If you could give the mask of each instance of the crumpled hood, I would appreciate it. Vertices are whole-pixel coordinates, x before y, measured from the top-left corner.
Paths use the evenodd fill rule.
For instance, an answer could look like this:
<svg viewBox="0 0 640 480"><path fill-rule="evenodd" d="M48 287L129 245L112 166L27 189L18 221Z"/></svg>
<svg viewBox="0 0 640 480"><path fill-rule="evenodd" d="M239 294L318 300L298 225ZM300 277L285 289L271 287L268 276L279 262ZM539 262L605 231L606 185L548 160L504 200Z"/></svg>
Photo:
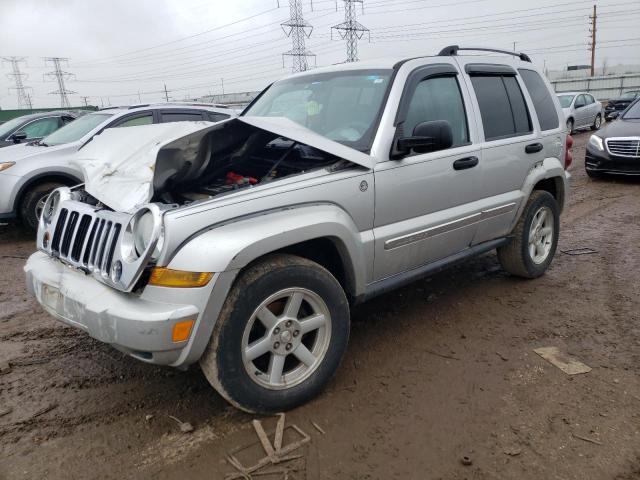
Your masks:
<svg viewBox="0 0 640 480"><path fill-rule="evenodd" d="M162 182L170 170L170 162L163 163L162 169L157 167L158 156L164 153L178 151L177 161L181 164L172 171L179 170L181 165L195 164L202 156L203 140L206 135L213 135L212 142L216 142L216 135L223 135L223 130L249 125L313 147L371 169L374 160L368 155L326 138L288 119L280 117L239 117L216 123L204 122L182 122L108 129L97 136L77 153L71 163L82 169L85 182L85 190L104 204L117 211L132 212L153 198L154 186Z"/></svg>
<svg viewBox="0 0 640 480"><path fill-rule="evenodd" d="M57 156L63 154L68 154L76 150L79 146L75 143L70 144L65 144L47 147L34 145L22 144L17 144L5 147L0 149L0 162L10 162L8 161L18 162L37 156L41 158Z"/></svg>

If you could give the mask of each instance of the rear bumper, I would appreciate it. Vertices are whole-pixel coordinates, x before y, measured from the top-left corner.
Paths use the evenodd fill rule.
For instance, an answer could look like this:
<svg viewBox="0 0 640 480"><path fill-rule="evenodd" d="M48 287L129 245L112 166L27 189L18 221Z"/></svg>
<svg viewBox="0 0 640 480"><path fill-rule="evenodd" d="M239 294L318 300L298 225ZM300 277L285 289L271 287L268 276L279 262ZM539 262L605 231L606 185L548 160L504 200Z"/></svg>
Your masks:
<svg viewBox="0 0 640 480"><path fill-rule="evenodd" d="M91 336L143 361L155 364L181 366L187 362L191 339L177 343L172 343L172 329L175 323L186 320L198 319L200 312L198 306L188 303L189 297L178 292L162 290L161 295L145 295L160 297L162 301L156 299L117 291L41 252L36 252L29 258L25 267L27 287L46 311L65 324L85 331ZM195 327L190 335L196 335Z"/></svg>
<svg viewBox="0 0 640 480"><path fill-rule="evenodd" d="M588 145L586 150L585 161L585 168L587 171L601 173L611 173L623 175L640 175L640 158L634 158L616 157L611 155L606 151L600 151Z"/></svg>

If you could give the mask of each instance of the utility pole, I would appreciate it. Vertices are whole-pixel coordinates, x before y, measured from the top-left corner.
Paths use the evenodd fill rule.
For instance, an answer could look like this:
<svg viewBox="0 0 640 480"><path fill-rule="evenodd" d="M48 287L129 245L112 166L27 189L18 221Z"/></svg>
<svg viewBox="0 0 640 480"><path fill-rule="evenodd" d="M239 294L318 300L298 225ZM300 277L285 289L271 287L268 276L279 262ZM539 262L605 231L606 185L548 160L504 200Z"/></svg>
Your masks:
<svg viewBox="0 0 640 480"><path fill-rule="evenodd" d="M516 43L514 40L513 45L513 50L515 53L516 49Z"/></svg>
<svg viewBox="0 0 640 480"><path fill-rule="evenodd" d="M363 36L365 32L369 32L369 29L365 27L356 20L356 2L361 4L364 9L363 0L343 0L345 9L345 21L335 26L331 27L332 37L333 40L333 30L335 29L342 39L346 41L347 58L345 62L354 62L358 61L358 42Z"/></svg>
<svg viewBox="0 0 640 480"><path fill-rule="evenodd" d="M164 84L164 90L166 102L169 102L168 92L167 89L166 84Z"/></svg>
<svg viewBox="0 0 640 480"><path fill-rule="evenodd" d="M292 72L306 71L308 67L307 57L315 57L315 54L306 49L305 42L306 38L309 38L313 30L312 26L304 20L302 9L302 0L289 0L290 14L290 19L286 22L282 23L281 26L286 36L291 38L292 42L292 49L282 54L283 56L283 68L285 63L284 56L292 56Z"/></svg>
<svg viewBox="0 0 640 480"><path fill-rule="evenodd" d="M18 104L19 108L26 108L31 109L32 107L30 97L27 93L27 90L31 88L24 85L23 80L24 79L28 78L28 75L21 72L20 69L20 63L25 61L25 57L10 56L12 57L2 57L3 62L7 62L11 64L12 69L12 73L7 74L7 78L13 79L16 87L10 87L8 91L15 90L18 98Z"/></svg>
<svg viewBox="0 0 640 480"><path fill-rule="evenodd" d="M43 79L47 78L51 79L54 78L58 85L58 90L49 93L60 95L61 105L62 108L70 108L70 103L67 95L78 93L74 91L67 90L65 84L65 79L70 79L74 77L73 74L63 71L61 67L61 62L68 62L68 58L54 57L45 57L45 65L48 61L52 64L54 71L43 74Z"/></svg>
<svg viewBox="0 0 640 480"><path fill-rule="evenodd" d="M81 97L83 101L85 106L88 106L88 101L89 97L87 96L83 96Z"/></svg>
<svg viewBox="0 0 640 480"><path fill-rule="evenodd" d="M224 88L224 80L225 79L221 78L221 83L222 95L226 94L225 93Z"/></svg>
<svg viewBox="0 0 640 480"><path fill-rule="evenodd" d="M589 17L591 21L591 26L590 30L591 36L591 41L590 45L591 51L591 76L593 77L595 74L595 55L596 43L597 21L597 13L596 6L594 3L593 8L593 14Z"/></svg>
<svg viewBox="0 0 640 480"><path fill-rule="evenodd" d="M142 103L141 101L141 97L140 90L138 90L138 102L141 103Z"/></svg>

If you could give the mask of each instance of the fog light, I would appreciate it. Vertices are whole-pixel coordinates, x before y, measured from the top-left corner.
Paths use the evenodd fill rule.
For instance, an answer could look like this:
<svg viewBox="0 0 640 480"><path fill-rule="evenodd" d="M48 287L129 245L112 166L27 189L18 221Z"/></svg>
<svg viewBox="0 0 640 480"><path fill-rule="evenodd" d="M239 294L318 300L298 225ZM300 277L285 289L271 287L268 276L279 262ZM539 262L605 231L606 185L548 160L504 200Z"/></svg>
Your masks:
<svg viewBox="0 0 640 480"><path fill-rule="evenodd" d="M120 261L116 261L112 266L111 271L111 278L112 282L116 283L120 280L122 273L122 264Z"/></svg>
<svg viewBox="0 0 640 480"><path fill-rule="evenodd" d="M195 320L186 320L174 324L172 332L172 342L176 343L186 341L189 337Z"/></svg>

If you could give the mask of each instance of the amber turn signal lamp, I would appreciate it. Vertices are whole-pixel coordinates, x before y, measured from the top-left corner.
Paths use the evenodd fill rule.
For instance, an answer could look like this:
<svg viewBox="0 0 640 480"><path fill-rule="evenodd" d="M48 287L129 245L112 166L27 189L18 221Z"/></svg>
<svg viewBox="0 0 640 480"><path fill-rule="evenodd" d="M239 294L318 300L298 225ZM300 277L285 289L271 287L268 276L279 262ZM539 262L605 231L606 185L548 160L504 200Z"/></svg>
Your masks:
<svg viewBox="0 0 640 480"><path fill-rule="evenodd" d="M176 343L186 341L189 337L195 320L186 320L174 324L172 332L172 342Z"/></svg>
<svg viewBox="0 0 640 480"><path fill-rule="evenodd" d="M149 285L168 287L181 288L201 287L207 285L214 273L209 272L195 272L175 270L162 267L156 267L152 269L149 281Z"/></svg>

